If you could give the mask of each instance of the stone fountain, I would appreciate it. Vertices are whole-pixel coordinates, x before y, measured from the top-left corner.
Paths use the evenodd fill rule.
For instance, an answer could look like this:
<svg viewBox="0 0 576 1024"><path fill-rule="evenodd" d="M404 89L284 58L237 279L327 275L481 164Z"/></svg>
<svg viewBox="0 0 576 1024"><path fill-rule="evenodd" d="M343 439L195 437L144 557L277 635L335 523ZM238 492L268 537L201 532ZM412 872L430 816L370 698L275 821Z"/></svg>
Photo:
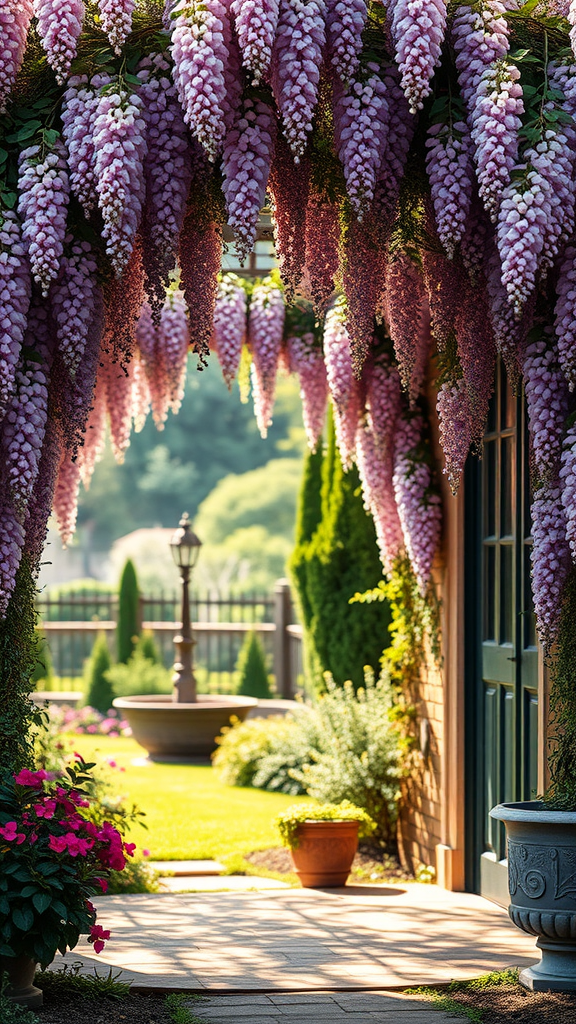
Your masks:
<svg viewBox="0 0 576 1024"><path fill-rule="evenodd" d="M243 720L251 709L257 706L258 701L248 697L221 695L198 695L193 664L194 640L191 622L189 588L192 571L198 560L201 542L192 530L188 516L185 512L169 544L182 581L182 623L180 632L174 637L176 652L173 680L173 693L169 695L138 695L114 699L114 706L122 711L130 726L137 742L145 748L152 760L177 762L206 760L216 747L216 738L224 727L229 724L231 716Z"/></svg>

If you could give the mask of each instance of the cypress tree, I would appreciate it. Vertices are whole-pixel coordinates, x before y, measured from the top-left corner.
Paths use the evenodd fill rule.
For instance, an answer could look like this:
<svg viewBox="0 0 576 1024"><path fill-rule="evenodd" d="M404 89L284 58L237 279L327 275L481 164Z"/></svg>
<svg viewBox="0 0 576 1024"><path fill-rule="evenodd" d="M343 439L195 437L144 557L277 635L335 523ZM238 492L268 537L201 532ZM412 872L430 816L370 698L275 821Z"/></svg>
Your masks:
<svg viewBox="0 0 576 1024"><path fill-rule="evenodd" d="M111 658L105 634L100 631L95 641L90 658L87 663L85 676L86 682L86 704L105 714L111 708L115 693L111 683L106 676L107 671L111 668Z"/></svg>
<svg viewBox="0 0 576 1024"><path fill-rule="evenodd" d="M133 562L128 558L124 567L120 581L118 618L116 634L117 640L117 657L119 663L127 663L131 657L141 631L139 591L136 573Z"/></svg>
<svg viewBox="0 0 576 1024"><path fill-rule="evenodd" d="M321 521L322 515L321 493L322 485L322 470L324 459L322 446L319 442L316 451L306 453L303 476L297 511L295 535L295 547L287 565L297 596L301 622L308 629L312 618L313 610L308 599L307 582L307 557L309 545Z"/></svg>
<svg viewBox="0 0 576 1024"><path fill-rule="evenodd" d="M363 685L365 664L377 670L381 653L387 642L390 617L387 603L359 604L349 605L350 598L356 593L375 587L382 577L382 571L373 521L364 509L359 477L356 468L344 472L336 447L333 424L329 423L328 449L323 459L320 495L321 518L310 540L301 542L291 561L292 575L299 594L308 656L308 668L317 687L323 687L322 673L329 670L339 685L350 679L356 687ZM302 501L307 500L303 490Z"/></svg>
<svg viewBox="0 0 576 1024"><path fill-rule="evenodd" d="M240 679L237 691L238 695L254 697L260 699L268 699L272 697L269 681L264 650L255 630L251 630L246 636L239 655L236 668L240 675Z"/></svg>

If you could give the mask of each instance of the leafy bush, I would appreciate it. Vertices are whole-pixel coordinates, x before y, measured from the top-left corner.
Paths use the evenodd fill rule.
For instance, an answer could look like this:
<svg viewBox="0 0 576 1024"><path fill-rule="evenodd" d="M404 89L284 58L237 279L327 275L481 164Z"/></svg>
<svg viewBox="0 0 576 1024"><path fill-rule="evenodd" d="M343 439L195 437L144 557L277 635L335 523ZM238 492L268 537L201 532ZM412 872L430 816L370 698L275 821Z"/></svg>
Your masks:
<svg viewBox="0 0 576 1024"><path fill-rule="evenodd" d="M117 591L116 586L93 579L79 579L63 584L51 587L46 592L46 597L50 603L48 607L43 609L43 617L48 621L64 620L69 621L90 621L96 619L110 619L110 605L109 598L116 595ZM75 599L84 598L81 604Z"/></svg>
<svg viewBox="0 0 576 1024"><path fill-rule="evenodd" d="M137 647L127 663L114 665L107 670L106 675L107 680L115 695L123 697L139 694L157 694L170 693L172 688L172 674L170 670L146 657L142 651L142 647Z"/></svg>
<svg viewBox="0 0 576 1024"><path fill-rule="evenodd" d="M356 806L349 801L345 800L337 804L329 803L320 805L309 803L301 803L293 805L284 812L277 816L274 823L278 829L283 845L293 848L299 846L298 827L306 821L357 821L359 825L358 838L368 838L375 830L376 824L364 810Z"/></svg>
<svg viewBox="0 0 576 1024"><path fill-rule="evenodd" d="M266 663L266 657L260 640L255 631L251 630L246 636L242 647L240 651L236 667L240 679L237 692L240 695L261 699L268 699L272 697Z"/></svg>
<svg viewBox="0 0 576 1024"><path fill-rule="evenodd" d="M391 685L385 678L375 682L373 674L367 670L365 674L365 685L355 693L351 681L339 688L328 675L326 679L327 692L316 701L315 710L317 730L322 739L321 748L313 754L312 762L292 771L293 776L301 781L310 796L322 802L337 803L348 799L367 812L377 825L374 838L387 847L394 838L399 794L399 734L390 721L393 706Z"/></svg>
<svg viewBox="0 0 576 1024"><path fill-rule="evenodd" d="M50 649L46 638L43 634L39 633L38 638L37 661L31 679L35 684L42 683L41 688L48 691L53 688L54 680L54 672Z"/></svg>
<svg viewBox="0 0 576 1024"><path fill-rule="evenodd" d="M318 743L310 716L304 708L297 716L254 718L240 723L236 718L234 726L225 728L217 741L219 747L213 757L213 764L221 781L227 785L250 786L296 795L306 792L301 782L291 777L290 770L300 768L311 759L311 749Z"/></svg>
<svg viewBox="0 0 576 1024"><path fill-rule="evenodd" d="M86 704L104 714L111 708L115 694L113 686L107 677L107 673L111 666L111 659L105 632L100 632L97 637L90 657L86 663L85 674Z"/></svg>
<svg viewBox="0 0 576 1024"><path fill-rule="evenodd" d="M365 671L365 685L356 692L351 681L339 688L328 675L326 679L327 692L319 697L311 708L284 719L255 719L237 724L225 731L214 759L214 765L224 783L235 785L246 785L293 794L305 793L323 803L337 804L347 799L366 812L376 823L374 838L381 846L390 846L394 840L399 790L400 735L392 720L394 716L391 684L385 679L376 682L370 670Z"/></svg>
<svg viewBox="0 0 576 1024"><path fill-rule="evenodd" d="M119 663L127 663L133 653L141 631L140 612L140 596L137 577L133 562L129 558L125 564L120 580L119 593L118 619L116 632L117 644L117 657Z"/></svg>

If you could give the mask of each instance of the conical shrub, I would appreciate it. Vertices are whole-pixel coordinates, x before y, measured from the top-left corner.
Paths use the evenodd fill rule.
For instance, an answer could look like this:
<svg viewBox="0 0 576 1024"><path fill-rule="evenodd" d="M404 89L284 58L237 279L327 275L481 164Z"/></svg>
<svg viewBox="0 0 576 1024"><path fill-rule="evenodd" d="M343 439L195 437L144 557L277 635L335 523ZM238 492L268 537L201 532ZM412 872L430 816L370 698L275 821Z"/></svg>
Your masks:
<svg viewBox="0 0 576 1024"><path fill-rule="evenodd" d="M238 695L253 697L259 699L269 699L272 695L270 687L265 655L262 645L255 631L252 630L247 634L240 652L236 668L240 677L237 691Z"/></svg>
<svg viewBox="0 0 576 1024"><path fill-rule="evenodd" d="M140 612L140 596L136 572L133 562L128 558L124 567L120 581L118 618L116 635L117 639L117 658L119 663L127 663L131 656L137 643L141 631Z"/></svg>
<svg viewBox="0 0 576 1024"><path fill-rule="evenodd" d="M112 664L109 649L105 633L100 632L97 636L91 655L87 663L85 672L86 692L86 704L105 714L111 708L115 693L113 687L106 675Z"/></svg>

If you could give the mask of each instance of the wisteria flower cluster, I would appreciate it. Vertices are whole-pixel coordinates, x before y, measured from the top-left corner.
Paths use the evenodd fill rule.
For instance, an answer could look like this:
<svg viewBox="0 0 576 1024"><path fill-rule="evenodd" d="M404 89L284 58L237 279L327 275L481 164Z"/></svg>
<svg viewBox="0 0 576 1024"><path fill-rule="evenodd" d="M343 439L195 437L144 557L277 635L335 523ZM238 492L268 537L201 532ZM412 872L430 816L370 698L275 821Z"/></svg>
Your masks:
<svg viewBox="0 0 576 1024"><path fill-rule="evenodd" d="M14 957L26 955L45 967L52 962L57 951L64 953L76 946L84 933L98 954L111 934L97 923L97 914L90 897L106 891L112 873L122 871L135 849L134 844L126 843L114 825L107 820L96 824L91 815L91 805L87 793L92 765L85 763L78 754L74 763L61 773L24 769L11 776L7 774L0 780L0 850L3 868L0 884L0 955Z"/></svg>

